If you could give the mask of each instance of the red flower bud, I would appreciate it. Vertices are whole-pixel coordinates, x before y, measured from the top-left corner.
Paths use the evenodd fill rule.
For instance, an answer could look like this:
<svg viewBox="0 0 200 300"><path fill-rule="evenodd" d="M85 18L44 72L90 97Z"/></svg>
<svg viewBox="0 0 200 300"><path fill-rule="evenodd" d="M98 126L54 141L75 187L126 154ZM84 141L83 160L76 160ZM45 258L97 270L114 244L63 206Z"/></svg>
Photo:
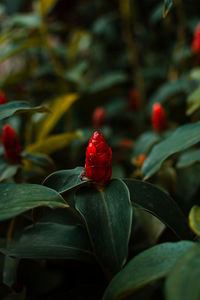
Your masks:
<svg viewBox="0 0 200 300"><path fill-rule="evenodd" d="M165 130L166 128L166 119L165 112L161 104L160 103L156 103L153 105L152 114L152 126L154 131L160 132Z"/></svg>
<svg viewBox="0 0 200 300"><path fill-rule="evenodd" d="M103 107L98 107L94 110L92 118L93 128L97 129L102 127L104 124L106 119L106 115L105 110Z"/></svg>
<svg viewBox="0 0 200 300"><path fill-rule="evenodd" d="M111 175L112 171L111 166L112 156L112 152L111 148L107 145L103 135L96 131L92 136L90 140L87 148L86 151L85 172L88 179L92 179L96 182L101 184L105 184L106 182L110 180Z"/></svg>
<svg viewBox="0 0 200 300"><path fill-rule="evenodd" d="M7 102L7 100L5 95L1 90L0 93L0 105L6 104Z"/></svg>
<svg viewBox="0 0 200 300"><path fill-rule="evenodd" d="M196 28L194 32L193 39L191 46L191 50L195 53L200 53L200 23L199 23Z"/></svg>
<svg viewBox="0 0 200 300"><path fill-rule="evenodd" d="M11 162L13 163L17 163L20 162L21 154L21 147L19 139L14 129L8 124L7 124L3 127L2 132L1 141L4 148L6 158Z"/></svg>
<svg viewBox="0 0 200 300"><path fill-rule="evenodd" d="M135 89L131 89L129 92L129 104L130 108L133 112L137 112L140 108L141 106L141 102L139 94L137 90Z"/></svg>

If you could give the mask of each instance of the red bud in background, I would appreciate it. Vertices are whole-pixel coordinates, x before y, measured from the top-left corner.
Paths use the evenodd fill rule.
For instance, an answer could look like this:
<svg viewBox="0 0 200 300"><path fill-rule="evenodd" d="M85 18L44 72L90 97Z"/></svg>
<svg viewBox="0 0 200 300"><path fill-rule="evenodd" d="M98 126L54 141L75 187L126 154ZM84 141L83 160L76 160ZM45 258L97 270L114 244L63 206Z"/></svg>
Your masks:
<svg viewBox="0 0 200 300"><path fill-rule="evenodd" d="M195 53L200 53L200 23L199 23L196 28L194 32L193 39L191 46L191 50Z"/></svg>
<svg viewBox="0 0 200 300"><path fill-rule="evenodd" d="M92 136L90 140L87 148L86 151L85 172L88 179L92 179L96 182L101 184L105 184L106 182L110 180L111 175L112 171L111 167L112 155L112 151L110 147L108 147L108 146L103 136L103 135L96 131Z"/></svg>
<svg viewBox="0 0 200 300"><path fill-rule="evenodd" d="M141 102L139 94L137 90L135 89L131 89L129 92L129 104L130 108L133 112L137 112L140 108L141 106Z"/></svg>
<svg viewBox="0 0 200 300"><path fill-rule="evenodd" d="M160 103L156 103L153 105L152 114L152 126L154 131L160 132L165 130L166 128L166 119L165 112L161 104Z"/></svg>
<svg viewBox="0 0 200 300"><path fill-rule="evenodd" d="M98 107L94 110L93 114L92 119L93 128L97 129L102 127L104 125L106 118L106 113L104 108L102 107Z"/></svg>
<svg viewBox="0 0 200 300"><path fill-rule="evenodd" d="M5 95L1 90L0 93L0 105L6 104L7 102L7 100Z"/></svg>
<svg viewBox="0 0 200 300"><path fill-rule="evenodd" d="M21 147L19 139L14 129L8 124L7 124L3 127L2 132L1 141L4 148L6 158L7 158L9 162L16 163L20 162L21 154Z"/></svg>

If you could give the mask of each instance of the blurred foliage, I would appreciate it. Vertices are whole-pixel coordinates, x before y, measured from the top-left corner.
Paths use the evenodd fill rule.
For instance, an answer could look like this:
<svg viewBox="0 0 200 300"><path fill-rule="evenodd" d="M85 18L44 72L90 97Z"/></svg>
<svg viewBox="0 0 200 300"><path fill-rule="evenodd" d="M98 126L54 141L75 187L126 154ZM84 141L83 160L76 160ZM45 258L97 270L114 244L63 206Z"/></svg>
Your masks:
<svg viewBox="0 0 200 300"><path fill-rule="evenodd" d="M194 53L191 48L194 30L200 19L198 11L199 1L167 0L144 0L140 1L130 0L77 0L73 1L55 0L5 0L0 2L0 88L6 96L6 104L0 105L0 129L8 122L18 133L22 147L21 161L14 165L5 159L3 146L0 144L0 184L1 196L0 213L1 225L0 234L1 252L13 258L0 256L1 274L3 278L0 288L0 299L78 299L106 299L121 299L119 295L133 295L134 299L165 299L179 299L183 293L194 300L199 291L197 279L192 276L193 284L186 290L181 291L184 281L192 275L193 266L199 257L199 248L192 241L176 243L180 239L191 239L185 217L189 219L190 226L196 235L194 239L199 239L200 172L200 121L200 53ZM133 224L129 244L128 262L124 269L112 278L105 266L101 269L94 260L113 263L109 247L103 252L104 244L97 245L97 257L93 257L90 243L97 235L92 223L87 209L81 208L81 197L78 192L76 202L74 190L84 184L87 195L87 184L76 178L82 168L66 171L84 165L86 145L95 129L102 131L113 152L113 177L129 178L120 183L133 203ZM167 127L164 132L154 132L151 123L152 105L157 102L161 103L166 113ZM126 243L129 238L116 230L116 238L113 242L116 251L122 250L118 271L127 260L123 246L118 247L119 240L124 237ZM101 128L94 128L93 112L99 107L104 109L104 119ZM141 276L128 283L129 274L135 274L134 265ZM154 258L148 266L139 260L143 257ZM48 207L67 207L66 200L71 207L63 212L61 208L51 211ZM133 90L138 97L136 106L129 92ZM113 203L114 212L117 217L124 216ZM105 225L96 205L99 224ZM89 241L86 233L87 221L91 235ZM161 248L161 265L156 256ZM56 256L54 247L62 240L60 245ZM184 275L181 271L186 265L188 274ZM179 249L186 252L181 260ZM113 217L111 208L107 222ZM68 239L64 240L64 231L68 232ZM151 282L167 276L166 282L160 280ZM154 185L141 181L146 178ZM176 254L169 256L171 247ZM144 161L140 161L141 155L145 155ZM17 186L22 185L15 196ZM128 208L125 215L131 217ZM113 183L113 192L118 190ZM105 193L106 202L110 194ZM164 241L166 246L158 245ZM12 237L15 242L11 247ZM123 279L128 284L123 286ZM168 261L174 262L169 266ZM20 259L31 258L36 260Z"/></svg>

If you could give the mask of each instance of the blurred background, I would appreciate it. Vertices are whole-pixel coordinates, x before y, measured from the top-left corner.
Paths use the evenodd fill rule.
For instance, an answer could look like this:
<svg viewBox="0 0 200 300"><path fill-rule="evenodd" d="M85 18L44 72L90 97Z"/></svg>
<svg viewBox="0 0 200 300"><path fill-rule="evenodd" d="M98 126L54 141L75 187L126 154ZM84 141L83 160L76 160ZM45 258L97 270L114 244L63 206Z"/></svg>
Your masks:
<svg viewBox="0 0 200 300"><path fill-rule="evenodd" d="M51 110L51 114L37 114L12 118L11 122L20 135L23 148L29 152L51 155L58 169L65 168L72 168L78 165L84 165L85 151L88 141L94 130L98 129L103 132L108 143L113 148L113 176L130 176L141 177L140 167L144 159L138 162L138 155L143 154L147 155L154 144L164 137L152 129L151 119L152 105L157 101L163 105L167 118L167 130L171 130L191 120L198 120L197 103L200 93L199 91L194 100L194 91L198 86L199 74L196 70L200 61L197 47L192 47L194 32L199 20L197 0L188 1L178 0L173 2L169 0L162 1L146 0L137 1L133 0L78 0L74 1L50 0L27 1L23 0L6 0L0 2L0 88L7 101L28 101L32 106L45 105ZM55 139L50 140L53 134Z"/></svg>

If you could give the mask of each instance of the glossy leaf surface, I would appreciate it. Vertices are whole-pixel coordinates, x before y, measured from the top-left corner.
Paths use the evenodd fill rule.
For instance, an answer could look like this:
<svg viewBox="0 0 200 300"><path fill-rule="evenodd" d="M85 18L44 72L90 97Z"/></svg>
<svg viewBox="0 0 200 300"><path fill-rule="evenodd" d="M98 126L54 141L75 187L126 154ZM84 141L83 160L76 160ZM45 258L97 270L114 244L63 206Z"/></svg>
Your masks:
<svg viewBox="0 0 200 300"><path fill-rule="evenodd" d="M124 269L117 274L110 283L106 290L104 295L103 300L117 300L124 299L124 297L131 294L138 289L146 285L167 275L172 268L179 257L189 249L195 243L187 241L183 241L176 243L165 243L158 245L146 250L139 254L134 257L124 268Z"/></svg>
<svg viewBox="0 0 200 300"><path fill-rule="evenodd" d="M132 219L132 209L128 190L125 184L121 180L113 179L109 183L103 190L98 190L92 187L87 187L79 189L76 194L76 208L80 213L85 221L89 236L95 253L100 263L110 274L118 272L126 261L128 249L128 243L130 234Z"/></svg>
<svg viewBox="0 0 200 300"><path fill-rule="evenodd" d="M4 220L9 219L30 209L40 206L47 206L51 208L63 207L64 208L68 206L65 204L63 198L56 191L41 185L33 184L20 184L4 183L0 183L0 193L1 197L0 206L0 221Z"/></svg>
<svg viewBox="0 0 200 300"><path fill-rule="evenodd" d="M191 239L191 232L189 228L188 223L186 218L174 200L167 194L161 190L157 187L149 183L143 182L138 180L124 179L123 181L125 182L129 190L132 203L136 206L149 212L161 220L165 224L181 239Z"/></svg>
<svg viewBox="0 0 200 300"><path fill-rule="evenodd" d="M1 248L1 252L12 257L23 258L46 259L74 259L83 260L89 262L94 261L92 253L90 248L90 244L87 233L82 226L78 225L66 225L47 222L49 223L40 223L27 227L23 234L18 242L11 247L5 249Z"/></svg>
<svg viewBox="0 0 200 300"><path fill-rule="evenodd" d="M200 247L198 243L192 247L177 261L169 275L166 282L166 300L180 300L182 299L187 300L198 300L200 295L200 286L199 282L200 274Z"/></svg>
<svg viewBox="0 0 200 300"><path fill-rule="evenodd" d="M178 128L175 132L159 144L155 145L143 165L143 166L142 170L146 180L148 178L157 172L161 166L162 162L168 157L173 154L184 150L194 145L200 141L200 122L192 124L188 124Z"/></svg>

